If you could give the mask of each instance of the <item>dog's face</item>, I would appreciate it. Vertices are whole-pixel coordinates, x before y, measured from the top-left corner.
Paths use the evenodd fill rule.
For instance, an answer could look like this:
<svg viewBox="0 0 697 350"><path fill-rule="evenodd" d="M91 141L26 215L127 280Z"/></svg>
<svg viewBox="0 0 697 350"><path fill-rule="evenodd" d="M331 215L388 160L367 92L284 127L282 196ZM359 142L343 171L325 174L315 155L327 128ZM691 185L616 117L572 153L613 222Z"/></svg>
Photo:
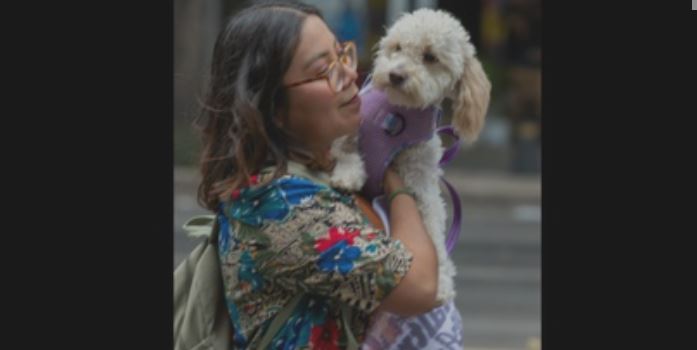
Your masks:
<svg viewBox="0 0 697 350"><path fill-rule="evenodd" d="M389 28L386 35L380 41L374 62L373 83L378 89L385 91L391 103L407 107L425 107L438 104L447 96L452 96L463 73L466 61L474 56L475 50L470 41L469 35L458 21L446 12L427 9L421 9L409 14L403 15Z"/></svg>
<svg viewBox="0 0 697 350"><path fill-rule="evenodd" d="M446 97L452 99L453 105L452 123L460 136L464 136L468 142L474 142L482 129L490 98L491 84L475 54L475 49L470 40L470 36L459 21L445 11L426 9L422 9L403 15L388 29L387 33L381 40L375 57L372 81L375 87L386 92L389 102L395 105L413 108L421 108L438 104Z"/></svg>

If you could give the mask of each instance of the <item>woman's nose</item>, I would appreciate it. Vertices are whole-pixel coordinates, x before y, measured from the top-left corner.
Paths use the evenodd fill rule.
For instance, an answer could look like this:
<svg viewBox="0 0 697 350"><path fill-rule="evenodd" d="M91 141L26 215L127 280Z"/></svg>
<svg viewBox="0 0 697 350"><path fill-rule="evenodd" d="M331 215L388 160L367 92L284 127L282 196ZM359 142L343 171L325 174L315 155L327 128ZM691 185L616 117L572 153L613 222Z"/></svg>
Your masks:
<svg viewBox="0 0 697 350"><path fill-rule="evenodd" d="M351 84L355 82L358 77L357 68L353 68L348 65L341 63L343 70L344 68L345 78L344 80L345 82L343 87L345 88L350 86Z"/></svg>

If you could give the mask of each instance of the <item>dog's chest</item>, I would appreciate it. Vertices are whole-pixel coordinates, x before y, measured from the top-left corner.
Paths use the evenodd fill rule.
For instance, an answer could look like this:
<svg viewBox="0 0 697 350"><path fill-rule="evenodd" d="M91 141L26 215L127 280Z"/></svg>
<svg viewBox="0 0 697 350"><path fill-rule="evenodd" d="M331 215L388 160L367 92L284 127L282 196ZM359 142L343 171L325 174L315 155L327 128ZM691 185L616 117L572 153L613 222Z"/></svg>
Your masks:
<svg viewBox="0 0 697 350"><path fill-rule="evenodd" d="M413 109L392 105L388 102L387 97L383 92L372 88L361 95L361 115L362 119L359 136L359 147L368 177L363 192L371 198L381 194L381 182L386 168L398 153L407 147L427 141L434 136L438 120L440 116L440 110L434 107L422 109Z"/></svg>

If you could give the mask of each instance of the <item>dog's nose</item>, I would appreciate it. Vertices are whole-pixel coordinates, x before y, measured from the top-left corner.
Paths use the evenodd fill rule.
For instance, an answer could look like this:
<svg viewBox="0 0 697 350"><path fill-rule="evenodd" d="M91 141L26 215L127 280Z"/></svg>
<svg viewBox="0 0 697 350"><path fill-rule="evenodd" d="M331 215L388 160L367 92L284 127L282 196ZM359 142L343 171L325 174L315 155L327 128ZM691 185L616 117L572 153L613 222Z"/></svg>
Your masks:
<svg viewBox="0 0 697 350"><path fill-rule="evenodd" d="M403 75L392 72L390 72L389 75L390 82L394 85L397 86L401 85L406 79L407 78Z"/></svg>

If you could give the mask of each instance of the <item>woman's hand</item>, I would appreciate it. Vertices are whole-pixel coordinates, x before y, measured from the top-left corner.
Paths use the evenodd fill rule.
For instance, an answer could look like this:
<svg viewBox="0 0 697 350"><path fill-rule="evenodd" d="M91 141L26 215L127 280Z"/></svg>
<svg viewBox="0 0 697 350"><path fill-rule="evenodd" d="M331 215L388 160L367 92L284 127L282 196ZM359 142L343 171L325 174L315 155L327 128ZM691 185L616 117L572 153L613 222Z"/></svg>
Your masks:
<svg viewBox="0 0 697 350"><path fill-rule="evenodd" d="M385 195L388 196L396 190L405 186L402 179L393 168L392 166L389 166L386 171L383 180L383 187L385 191Z"/></svg>

